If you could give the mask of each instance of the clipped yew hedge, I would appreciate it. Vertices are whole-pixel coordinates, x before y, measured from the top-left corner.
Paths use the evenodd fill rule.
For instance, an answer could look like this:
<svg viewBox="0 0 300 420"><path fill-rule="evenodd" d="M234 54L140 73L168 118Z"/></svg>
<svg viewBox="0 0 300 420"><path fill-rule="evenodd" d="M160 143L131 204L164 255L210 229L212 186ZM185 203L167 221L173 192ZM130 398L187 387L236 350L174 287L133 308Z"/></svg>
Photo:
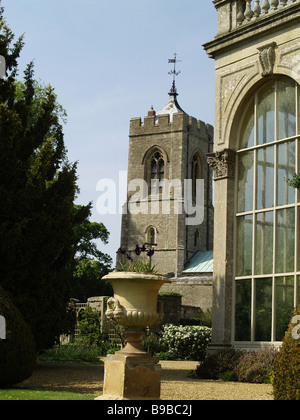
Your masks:
<svg viewBox="0 0 300 420"><path fill-rule="evenodd" d="M6 292L0 287L0 315L4 317L6 322L6 339L0 339L0 387L2 388L14 385L28 378L32 375L35 366L36 356L35 343L33 337L29 328L23 319L20 313L9 298Z"/></svg>
<svg viewBox="0 0 300 420"><path fill-rule="evenodd" d="M274 396L275 400L300 400L300 339L295 339L295 330L296 325L292 322L295 316L300 315L300 304L299 304L287 331L280 352L279 356L275 364L273 382ZM297 328L299 331L299 322Z"/></svg>

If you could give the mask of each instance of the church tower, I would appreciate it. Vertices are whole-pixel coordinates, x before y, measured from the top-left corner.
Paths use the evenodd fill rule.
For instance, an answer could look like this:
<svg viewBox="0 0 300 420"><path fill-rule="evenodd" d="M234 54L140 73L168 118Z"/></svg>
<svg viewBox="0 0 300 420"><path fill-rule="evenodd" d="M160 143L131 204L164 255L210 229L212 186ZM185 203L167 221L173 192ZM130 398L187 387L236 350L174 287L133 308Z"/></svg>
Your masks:
<svg viewBox="0 0 300 420"><path fill-rule="evenodd" d="M213 150L213 127L186 114L181 108L177 100L178 95L174 80L167 105L160 111L156 113L152 107L145 119L136 118L130 120L127 202L124 207L123 212L121 240L121 248L125 249L130 252L132 257L137 244L146 246L155 250L152 260L160 274L165 274L176 277L180 275L191 258L199 251L212 250L213 240L212 172L206 162L206 155ZM176 63L176 59L171 61Z"/></svg>

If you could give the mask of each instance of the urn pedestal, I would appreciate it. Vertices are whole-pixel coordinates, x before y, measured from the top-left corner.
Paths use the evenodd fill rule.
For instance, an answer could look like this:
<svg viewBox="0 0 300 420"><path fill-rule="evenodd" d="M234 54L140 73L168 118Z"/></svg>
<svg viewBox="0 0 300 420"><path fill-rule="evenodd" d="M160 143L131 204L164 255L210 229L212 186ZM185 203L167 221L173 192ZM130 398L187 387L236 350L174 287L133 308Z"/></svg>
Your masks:
<svg viewBox="0 0 300 420"><path fill-rule="evenodd" d="M160 400L161 368L158 360L143 350L141 342L144 333L144 329L162 322L164 315L162 305L158 304L158 293L163 284L171 281L165 277L161 276L127 272L114 272L103 278L110 282L114 290L114 297L108 300L106 316L111 319L115 319L118 323L126 328L126 344L125 348L108 357L105 363L105 373L103 394L98 400Z"/></svg>

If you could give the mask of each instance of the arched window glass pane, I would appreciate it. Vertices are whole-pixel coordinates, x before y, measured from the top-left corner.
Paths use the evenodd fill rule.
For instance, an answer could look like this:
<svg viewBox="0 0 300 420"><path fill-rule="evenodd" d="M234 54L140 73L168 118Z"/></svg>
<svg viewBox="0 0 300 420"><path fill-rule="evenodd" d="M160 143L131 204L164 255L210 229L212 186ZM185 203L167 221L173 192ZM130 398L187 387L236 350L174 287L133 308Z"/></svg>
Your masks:
<svg viewBox="0 0 300 420"><path fill-rule="evenodd" d="M288 208L286 209L278 210L277 213L276 234L277 238L276 255L276 273L289 273L294 271L295 239L295 208Z"/></svg>
<svg viewBox="0 0 300 420"><path fill-rule="evenodd" d="M241 140L240 149L248 148L254 146L254 134L255 130L254 121L254 99L250 100L250 105L247 112L242 125L241 130L242 136Z"/></svg>
<svg viewBox="0 0 300 420"><path fill-rule="evenodd" d="M295 203L295 188L294 188L288 184L287 179L292 179L296 171L296 146L295 141L284 143L278 145L277 173L277 186L278 206L289 204Z"/></svg>
<svg viewBox="0 0 300 420"><path fill-rule="evenodd" d="M294 308L294 277L284 277L276 279L276 341L281 341L285 334L290 320L292 316Z"/></svg>
<svg viewBox="0 0 300 420"><path fill-rule="evenodd" d="M236 323L235 334L235 341L251 341L251 300L252 282L250 278L245 280L237 281L236 284L236 293L235 316Z"/></svg>
<svg viewBox="0 0 300 420"><path fill-rule="evenodd" d="M269 208L274 206L274 147L260 148L257 153L258 157L257 168L257 209Z"/></svg>
<svg viewBox="0 0 300 420"><path fill-rule="evenodd" d="M275 139L275 83L270 84L268 83L258 94L258 105L257 109L258 119L258 144L260 145L265 144L269 142L273 142Z"/></svg>
<svg viewBox="0 0 300 420"><path fill-rule="evenodd" d="M252 248L253 226L253 218L252 214L247 216L242 216L238 217L237 230L237 270L237 276L244 276L251 275L252 271Z"/></svg>
<svg viewBox="0 0 300 420"><path fill-rule="evenodd" d="M256 285L255 291L256 299L255 322L255 341L263 341L267 342L271 340L272 313L272 281L271 277L266 279L256 279L255 283Z"/></svg>
<svg viewBox="0 0 300 420"><path fill-rule="evenodd" d="M278 119L279 139L282 139L294 136L296 135L296 100L295 81L288 81L284 80L278 82L278 102L279 114Z"/></svg>
<svg viewBox="0 0 300 420"><path fill-rule="evenodd" d="M254 157L254 151L246 153L239 155L238 166L238 172L239 176L238 181L238 212L250 211L253 210L253 189Z"/></svg>
<svg viewBox="0 0 300 420"><path fill-rule="evenodd" d="M273 212L265 212L257 214L256 225L256 244L255 250L256 254L255 263L255 274L272 274L273 270L273 231L274 217Z"/></svg>

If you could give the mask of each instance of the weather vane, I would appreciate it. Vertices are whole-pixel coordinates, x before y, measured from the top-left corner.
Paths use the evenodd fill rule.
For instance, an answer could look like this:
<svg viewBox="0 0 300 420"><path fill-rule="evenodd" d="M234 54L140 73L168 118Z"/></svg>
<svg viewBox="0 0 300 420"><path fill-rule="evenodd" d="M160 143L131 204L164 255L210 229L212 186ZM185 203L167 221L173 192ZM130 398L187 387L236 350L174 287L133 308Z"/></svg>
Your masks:
<svg viewBox="0 0 300 420"><path fill-rule="evenodd" d="M169 64L174 64L174 69L167 73L173 76L173 81L172 88L170 93L175 94L177 94L176 85L176 77L181 73L180 71L176 71L176 66L177 62L181 62L181 60L178 60L177 57L177 53L175 53L173 59L169 59Z"/></svg>

